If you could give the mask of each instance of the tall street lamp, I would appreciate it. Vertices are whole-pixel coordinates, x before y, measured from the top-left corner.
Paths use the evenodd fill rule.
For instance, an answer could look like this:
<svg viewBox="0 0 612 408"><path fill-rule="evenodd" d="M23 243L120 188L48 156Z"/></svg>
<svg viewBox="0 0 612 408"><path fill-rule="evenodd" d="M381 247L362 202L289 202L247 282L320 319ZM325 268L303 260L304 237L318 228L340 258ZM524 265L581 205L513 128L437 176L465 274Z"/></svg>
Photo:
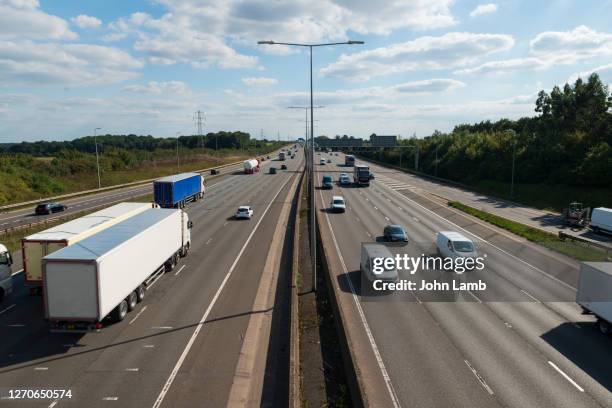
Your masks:
<svg viewBox="0 0 612 408"><path fill-rule="evenodd" d="M307 44L301 43L287 43L268 40L257 42L261 45L280 45L304 47L309 47L310 71L310 119L311 123L310 130L311 153L310 162L310 184L311 206L311 256L313 269L312 274L313 281L312 284L313 291L316 291L316 236L315 232L316 227L315 222L314 175L314 117L313 113L314 109L313 98L313 63L312 57L313 47L318 47L338 45L363 45L364 41L355 41L351 40L344 42Z"/></svg>
<svg viewBox="0 0 612 408"><path fill-rule="evenodd" d="M97 127L98 128L94 128L94 139L96 158L97 171L98 185L98 189L102 188L101 187L100 169L99 164L99 158L97 144L97 130L101 130L101 128Z"/></svg>

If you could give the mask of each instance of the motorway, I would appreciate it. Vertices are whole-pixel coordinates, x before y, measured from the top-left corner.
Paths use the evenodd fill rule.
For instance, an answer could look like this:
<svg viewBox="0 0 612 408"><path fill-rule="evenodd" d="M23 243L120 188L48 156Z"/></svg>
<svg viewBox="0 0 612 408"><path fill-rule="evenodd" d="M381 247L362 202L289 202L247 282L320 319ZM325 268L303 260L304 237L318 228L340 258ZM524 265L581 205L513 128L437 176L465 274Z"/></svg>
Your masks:
<svg viewBox="0 0 612 408"><path fill-rule="evenodd" d="M321 154L314 157L317 164L320 157L330 157L334 163L316 166L318 187L324 174L331 174L335 182L332 190L316 190L316 205L323 246L328 260L330 272L361 386L365 391L367 405L398 407L612 407L612 342L594 328L594 318L581 314L581 309L573 302L578 274L577 262L514 236L451 209L423 193L424 186L414 188L398 181L379 166L373 168L377 178L367 188L341 187L336 182L340 173L345 171L352 178L352 168L343 167L344 155ZM434 233L445 230L459 231L473 239L480 254L486 254L486 269L467 273L468 280L481 279L487 284L486 292L464 291L416 294L405 292L374 294L362 285L360 269L360 243L378 241L386 224L401 224L406 228L411 242L407 246L392 248L395 253L435 255ZM348 208L344 214L327 212L332 195L343 195ZM432 271L439 280L448 279L448 272Z"/></svg>
<svg viewBox="0 0 612 408"><path fill-rule="evenodd" d="M152 193L152 183L147 183L134 186L125 187L86 195L67 199L55 200L68 206L68 209L62 212L46 215L35 215L34 210L35 206L32 206L0 214L0 231L27 225L33 223L37 223L45 220L49 221L85 211L93 211L94 209L129 200ZM225 167L220 169L222 175L226 173L231 173L236 171L242 169L242 163ZM41 198L40 202L46 201Z"/></svg>
<svg viewBox="0 0 612 408"><path fill-rule="evenodd" d="M369 163L374 173L383 175L389 182L398 186L402 185L408 188L434 194L450 201L458 201L470 206L531 226L556 234L560 231L611 247L612 247L612 236L596 233L587 228L579 229L569 227L565 225L560 214L537 209L521 204L476 193L460 186L437 181L432 178L428 178L389 168L371 162ZM600 203L600 206L605 206L610 203Z"/></svg>
<svg viewBox="0 0 612 408"><path fill-rule="evenodd" d="M261 173L250 175L224 170L225 175L209 183L205 199L189 205L186 209L193 223L191 252L170 272L165 274L148 290L146 299L120 323L110 324L100 331L85 334L51 333L42 317L41 298L28 295L23 285L23 274L14 275L15 291L0 307L0 325L2 332L0 347L0 388L4 394L9 389L70 389L73 398L56 401L0 402L0 406L81 407L169 407L224 406L228 402L238 363L245 350L245 334L253 316L271 311L253 309L263 270L266 265L273 237L282 220L283 210L291 200L290 191L298 178L303 165L303 156L300 151L294 159L287 160L288 170L272 175L266 171L272 164L278 168L281 164L276 161L265 161ZM237 221L232 217L239 205L251 205L255 211L252 220ZM265 359L266 351L258 350L257 354ZM148 256L143 252L133 256Z"/></svg>

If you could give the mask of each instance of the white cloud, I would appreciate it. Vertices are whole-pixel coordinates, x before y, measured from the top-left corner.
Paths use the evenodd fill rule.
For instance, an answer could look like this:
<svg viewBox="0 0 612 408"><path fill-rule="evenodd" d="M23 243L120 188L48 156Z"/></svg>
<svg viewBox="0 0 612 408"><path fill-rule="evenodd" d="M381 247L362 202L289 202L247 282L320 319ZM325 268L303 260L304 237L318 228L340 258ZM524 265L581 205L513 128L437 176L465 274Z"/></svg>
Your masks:
<svg viewBox="0 0 612 408"><path fill-rule="evenodd" d="M542 58L552 58L565 63L572 63L582 59L612 55L612 34L606 33L600 33L593 30L586 26L582 25L570 31L561 32L557 31L549 31L538 34L530 43L531 52Z"/></svg>
<svg viewBox="0 0 612 408"><path fill-rule="evenodd" d="M482 15L496 12L498 8L497 4L493 3L486 3L488 4L483 4L479 5L474 9L470 12L470 17L474 18Z"/></svg>
<svg viewBox="0 0 612 408"><path fill-rule="evenodd" d="M363 81L368 80L372 77L414 70L435 69L458 67L468 65L489 54L510 49L514 43L512 36L499 34L480 34L453 32L437 37L425 36L403 43L395 44L352 54L344 54L335 62L323 68L320 72L323 76L336 77L350 80Z"/></svg>
<svg viewBox="0 0 612 408"><path fill-rule="evenodd" d="M66 39L71 40L77 38L77 35L68 28L68 23L64 20L58 17L43 12L39 10L39 3L35 0L0 0L0 39L4 39L11 40L15 39L48 40Z"/></svg>
<svg viewBox="0 0 612 408"><path fill-rule="evenodd" d="M414 94L414 95L435 93L442 92L446 92L465 87L467 85L460 81L449 79L431 79L427 80L410 82L394 86L393 89L399 93L408 94Z"/></svg>
<svg viewBox="0 0 612 408"><path fill-rule="evenodd" d="M569 83L573 83L579 78L586 80L590 75L597 72L600 76L604 76L604 82L605 78L609 77L612 83L612 63L604 65L588 70L576 73L570 76L567 81Z"/></svg>
<svg viewBox="0 0 612 408"><path fill-rule="evenodd" d="M142 85L134 84L136 85L130 85L123 88L122 87L122 91L138 93L161 94L168 94L183 95L191 93L186 83L179 81L171 81L163 82L151 81L146 84Z"/></svg>
<svg viewBox="0 0 612 408"><path fill-rule="evenodd" d="M278 84L278 80L274 78L262 77L245 77L247 78L242 78L241 80L245 85L250 86L269 86Z"/></svg>
<svg viewBox="0 0 612 408"><path fill-rule="evenodd" d="M459 70L455 71L455 74L471 74L504 73L515 71L523 70L546 69L552 65L538 58L530 57L528 58L519 58L504 60L490 61L474 67Z"/></svg>
<svg viewBox="0 0 612 408"><path fill-rule="evenodd" d="M143 67L142 62L134 58L124 51L114 48L87 44L56 44L50 43L40 44L29 41L0 41L0 85L34 85L88 85L112 83L135 78L139 74L133 70Z"/></svg>
<svg viewBox="0 0 612 408"><path fill-rule="evenodd" d="M99 19L95 17L82 14L71 19L72 22L79 27L83 29L90 28L95 28L99 27L102 23Z"/></svg>

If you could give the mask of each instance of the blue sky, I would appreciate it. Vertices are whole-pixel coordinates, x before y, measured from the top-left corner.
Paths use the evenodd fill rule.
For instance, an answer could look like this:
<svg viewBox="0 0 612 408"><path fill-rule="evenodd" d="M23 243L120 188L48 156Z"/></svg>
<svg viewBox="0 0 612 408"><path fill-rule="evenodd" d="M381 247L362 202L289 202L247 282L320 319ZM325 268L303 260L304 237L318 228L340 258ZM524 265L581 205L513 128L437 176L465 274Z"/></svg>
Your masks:
<svg viewBox="0 0 612 408"><path fill-rule="evenodd" d="M205 111L205 131L244 130L255 136L294 138L304 134L303 114L286 106L308 104L308 56L303 49L256 45L257 39L292 42L364 40L366 44L315 49L314 59L315 103L326 107L317 111L316 134L349 134L362 137L374 133L426 136L436 130L449 131L458 123L532 115L536 92L597 71L607 83L612 82L612 34L609 18L612 14L612 1L557 1L347 0L302 0L288 1L244 0L88 0L0 0L0 142L63 140L91 134L96 126L104 133L167 136L195 133L194 111Z"/></svg>

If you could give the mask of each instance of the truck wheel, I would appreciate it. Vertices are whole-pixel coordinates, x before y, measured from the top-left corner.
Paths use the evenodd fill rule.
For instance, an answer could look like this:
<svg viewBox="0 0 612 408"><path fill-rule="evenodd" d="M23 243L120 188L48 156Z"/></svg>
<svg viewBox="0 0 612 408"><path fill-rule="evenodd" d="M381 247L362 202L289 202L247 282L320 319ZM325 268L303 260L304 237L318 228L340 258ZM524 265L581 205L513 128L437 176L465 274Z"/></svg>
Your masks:
<svg viewBox="0 0 612 408"><path fill-rule="evenodd" d="M138 302L142 302L144 299L146 295L146 291L145 286L141 284L137 289L136 291L137 295L137 298Z"/></svg>
<svg viewBox="0 0 612 408"><path fill-rule="evenodd" d="M602 319L598 319L598 327L601 333L605 335L610 333L610 324L604 320Z"/></svg>
<svg viewBox="0 0 612 408"><path fill-rule="evenodd" d="M118 322L122 321L124 319L128 312L128 302L124 299L115 309L113 312L113 316L115 321Z"/></svg>
<svg viewBox="0 0 612 408"><path fill-rule="evenodd" d="M189 249L189 243L182 248L180 256L182 257L186 257L188 255Z"/></svg>
<svg viewBox="0 0 612 408"><path fill-rule="evenodd" d="M174 255L166 262L165 266L166 272L169 272L173 270L176 264L175 257L175 255Z"/></svg>
<svg viewBox="0 0 612 408"><path fill-rule="evenodd" d="M132 291L134 292L131 292L127 299L128 303L128 307L129 311L130 311L134 310L136 306L138 301L138 297L136 291Z"/></svg>

